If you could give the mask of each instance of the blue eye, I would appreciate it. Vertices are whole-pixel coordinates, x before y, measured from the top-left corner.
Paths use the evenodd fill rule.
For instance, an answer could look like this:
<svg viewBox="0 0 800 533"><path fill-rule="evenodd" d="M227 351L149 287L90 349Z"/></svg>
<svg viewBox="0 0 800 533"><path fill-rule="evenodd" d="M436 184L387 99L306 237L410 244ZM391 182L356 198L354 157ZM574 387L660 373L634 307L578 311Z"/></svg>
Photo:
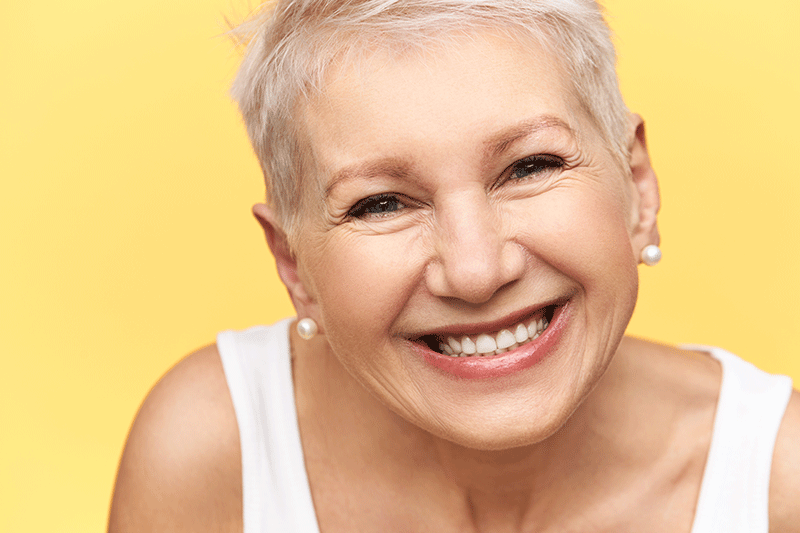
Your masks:
<svg viewBox="0 0 800 533"><path fill-rule="evenodd" d="M542 154L525 158L514 163L510 169L509 179L522 179L547 174L557 169L563 168L565 162L559 157L546 154Z"/></svg>
<svg viewBox="0 0 800 533"><path fill-rule="evenodd" d="M393 194L378 194L380 195L371 196L361 200L354 205L348 212L348 216L355 218L364 218L370 216L384 216L400 210L407 206L398 199L397 195Z"/></svg>

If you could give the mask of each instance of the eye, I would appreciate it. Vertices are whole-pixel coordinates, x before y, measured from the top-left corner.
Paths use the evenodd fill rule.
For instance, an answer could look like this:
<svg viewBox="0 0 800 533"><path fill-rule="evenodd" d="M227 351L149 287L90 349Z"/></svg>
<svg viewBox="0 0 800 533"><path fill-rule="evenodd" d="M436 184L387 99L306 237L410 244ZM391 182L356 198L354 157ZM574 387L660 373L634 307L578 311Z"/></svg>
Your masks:
<svg viewBox="0 0 800 533"><path fill-rule="evenodd" d="M365 198L356 203L348 212L348 216L354 218L381 217L386 216L403 209L408 206L400 200L396 194L385 193Z"/></svg>
<svg viewBox="0 0 800 533"><path fill-rule="evenodd" d="M507 179L512 180L517 180L540 176L544 176L555 170L562 168L565 164L564 160L557 156L546 154L539 154L519 160L510 167L510 171Z"/></svg>

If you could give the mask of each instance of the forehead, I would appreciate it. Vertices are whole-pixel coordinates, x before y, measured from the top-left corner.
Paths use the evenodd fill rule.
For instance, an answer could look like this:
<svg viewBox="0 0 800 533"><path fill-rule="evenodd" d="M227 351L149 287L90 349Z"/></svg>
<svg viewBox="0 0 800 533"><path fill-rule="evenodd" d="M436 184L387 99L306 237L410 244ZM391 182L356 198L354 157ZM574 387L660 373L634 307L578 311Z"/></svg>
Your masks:
<svg viewBox="0 0 800 533"><path fill-rule="evenodd" d="M562 134L581 134L588 122L567 78L563 63L541 44L527 40L517 40L494 32L485 31L466 35L453 35L423 52L374 49L340 63L328 73L320 93L309 101L303 112L304 124L316 166L328 180L339 169L378 158L394 158L411 165L417 160L443 154L474 153L477 145L488 149L529 130L562 130Z"/></svg>

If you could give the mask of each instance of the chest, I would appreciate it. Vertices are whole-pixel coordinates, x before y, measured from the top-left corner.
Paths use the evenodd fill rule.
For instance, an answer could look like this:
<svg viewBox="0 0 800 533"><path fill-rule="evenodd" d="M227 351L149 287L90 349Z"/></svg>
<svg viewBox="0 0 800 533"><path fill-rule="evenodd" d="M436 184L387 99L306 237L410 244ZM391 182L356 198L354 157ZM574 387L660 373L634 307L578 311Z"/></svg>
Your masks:
<svg viewBox="0 0 800 533"><path fill-rule="evenodd" d="M668 473L643 474L640 479L613 479L609 474L589 485L557 488L548 496L538 501L532 501L527 509L509 507L504 517L502 509L494 512L479 508L469 496L434 484L421 473L416 477L412 472L403 484L385 482L367 472L349 478L322 465L310 469L311 490L320 533L366 532L397 533L417 532L458 533L486 532L497 533L572 532L691 533L703 474L703 462L697 466L689 464Z"/></svg>

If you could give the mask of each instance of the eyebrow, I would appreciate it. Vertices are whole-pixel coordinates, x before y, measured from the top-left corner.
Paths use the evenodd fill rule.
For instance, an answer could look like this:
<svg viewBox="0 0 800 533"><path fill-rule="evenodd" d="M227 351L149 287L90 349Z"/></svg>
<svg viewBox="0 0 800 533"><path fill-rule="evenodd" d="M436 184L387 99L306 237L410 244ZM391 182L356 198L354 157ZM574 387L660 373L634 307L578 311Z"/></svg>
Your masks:
<svg viewBox="0 0 800 533"><path fill-rule="evenodd" d="M575 137L573 129L561 119L553 115L543 115L516 124L497 133L484 142L484 153L489 160L502 154L512 145L519 140L530 136L542 130L550 128L558 128L566 130L570 136ZM399 179L406 179L411 173L411 165L407 162L396 157L391 156L347 166L337 171L324 191L324 198L329 197L330 193L339 183L355 179L368 179L378 176L386 176Z"/></svg>
<svg viewBox="0 0 800 533"><path fill-rule="evenodd" d="M341 182L356 179L369 179L378 176L386 176L399 179L407 178L411 172L410 164L396 157L388 157L364 162L345 167L335 173L331 181L323 192L326 199L335 186Z"/></svg>
<svg viewBox="0 0 800 533"><path fill-rule="evenodd" d="M503 130L497 134L494 135L484 143L485 147L485 153L489 159L496 157L502 154L514 143L522 139L530 136L542 130L550 128L559 128L565 130L570 136L574 138L575 134L572 128L560 118L553 115L543 115L527 120Z"/></svg>

